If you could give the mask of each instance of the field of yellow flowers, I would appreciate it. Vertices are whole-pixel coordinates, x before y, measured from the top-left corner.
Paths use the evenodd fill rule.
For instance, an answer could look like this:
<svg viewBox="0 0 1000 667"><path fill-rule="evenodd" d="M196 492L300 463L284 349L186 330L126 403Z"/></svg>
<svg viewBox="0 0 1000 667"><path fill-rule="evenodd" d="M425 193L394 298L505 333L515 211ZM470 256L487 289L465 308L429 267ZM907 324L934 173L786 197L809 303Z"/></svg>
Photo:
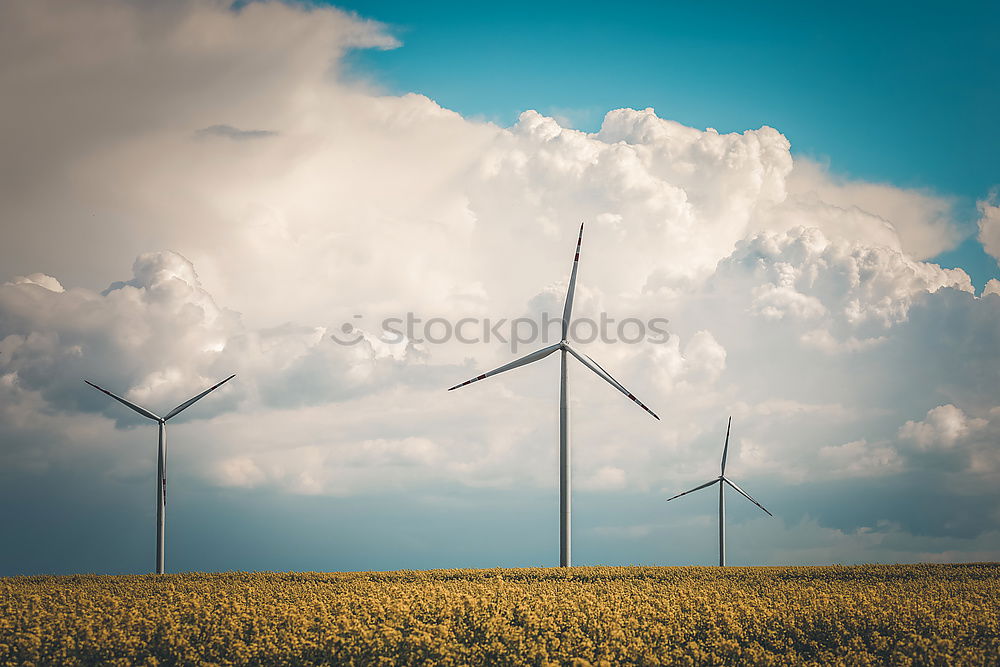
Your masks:
<svg viewBox="0 0 1000 667"><path fill-rule="evenodd" d="M0 579L0 665L98 664L116 665L233 664L299 665L332 664L544 665L549 664L897 664L1000 664L1000 564L952 565L727 568L591 567L556 569L404 571L384 573L244 573L125 576L37 576Z"/></svg>

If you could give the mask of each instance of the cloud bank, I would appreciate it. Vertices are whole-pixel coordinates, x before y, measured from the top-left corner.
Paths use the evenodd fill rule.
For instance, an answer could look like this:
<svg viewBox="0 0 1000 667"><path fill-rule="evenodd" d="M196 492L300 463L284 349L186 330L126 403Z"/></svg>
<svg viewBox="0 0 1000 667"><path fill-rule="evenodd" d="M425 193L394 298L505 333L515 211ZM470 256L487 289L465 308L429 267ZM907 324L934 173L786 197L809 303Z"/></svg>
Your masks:
<svg viewBox="0 0 1000 667"><path fill-rule="evenodd" d="M734 415L733 474L777 514L773 547L752 551L754 562L997 558L1000 413L1000 289L991 284L977 296L966 273L925 262L958 240L949 200L931 194L836 177L819 164L793 156L788 139L770 126L732 134L686 127L650 109L612 109L597 133L581 133L529 109L509 129L464 118L420 95L391 96L341 70L346 49L398 47L382 26L344 12L267 2L230 9L225 3L14 2L0 8L0 90L7 102L0 120L0 214L5 230L0 291L0 475L58 491L63 480L83 469L92 485L122 484L141 499L155 463L138 418L82 383L87 377L154 410L165 409L235 371L239 380L184 414L171 474L206 492L277 498L312 496L333 502L400 497L427 504L426 530L463 503L553 492L556 482L554 361L446 395L444 388L510 358L504 346L391 342L380 337L380 318L410 313L447 318L559 315L578 223L587 221L576 310L580 316L669 317L671 335L665 343L587 347L589 352L664 418L657 424L586 373L573 370L574 468L581 502L623 503L621 516L577 514L595 541L580 555L591 562L712 560L711 527L691 524L689 516L709 517L713 508L660 501L716 473L726 417ZM485 530L517 537L519 522L500 515L487 527L471 519L455 528L455 541ZM1000 257L997 207L983 202L980 241ZM357 345L340 346L329 337L349 321L363 334ZM705 542L703 552L669 551L678 535ZM658 517L637 530L629 518L638 506ZM610 535L640 535L629 556ZM490 563L491 551L471 552L471 562ZM892 549L879 547L873 535L891 535ZM407 567L406 546L389 566ZM450 546L428 551L447 562ZM887 501L886 488L911 502ZM30 567L10 556L7 569Z"/></svg>

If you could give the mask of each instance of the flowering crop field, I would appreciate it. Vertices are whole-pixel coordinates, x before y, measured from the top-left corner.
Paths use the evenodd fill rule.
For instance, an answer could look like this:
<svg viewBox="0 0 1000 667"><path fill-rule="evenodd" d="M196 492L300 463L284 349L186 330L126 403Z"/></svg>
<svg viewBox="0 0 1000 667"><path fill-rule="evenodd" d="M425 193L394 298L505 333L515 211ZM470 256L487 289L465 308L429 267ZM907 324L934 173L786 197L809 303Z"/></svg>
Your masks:
<svg viewBox="0 0 1000 667"><path fill-rule="evenodd" d="M0 579L0 664L148 664L384 665L709 664L943 664L1000 665L1000 564L948 565L717 568L695 567L589 567L552 569L403 571L383 573L242 573L123 576L33 576Z"/></svg>

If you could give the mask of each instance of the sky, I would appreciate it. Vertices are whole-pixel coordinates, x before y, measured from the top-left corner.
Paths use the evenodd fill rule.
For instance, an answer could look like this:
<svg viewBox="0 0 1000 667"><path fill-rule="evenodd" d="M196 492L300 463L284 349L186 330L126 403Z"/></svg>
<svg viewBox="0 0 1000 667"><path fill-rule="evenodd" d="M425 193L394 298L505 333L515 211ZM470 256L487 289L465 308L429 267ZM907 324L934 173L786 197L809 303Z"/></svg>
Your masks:
<svg viewBox="0 0 1000 667"><path fill-rule="evenodd" d="M1000 212L996 128L998 46L988 32L999 10L987 4L839 5L836 16L790 4L651 3L617 11L585 5L365 2L342 4L14 0L0 7L0 97L0 454L0 574L149 572L154 554L156 426L82 383L85 378L161 414L234 372L237 378L169 422L166 570L365 570L558 564L558 363L555 356L450 393L445 389L547 343L529 335L532 322L560 315L580 222L586 222L574 314L587 322L615 321L608 336L576 343L661 417L658 422L581 366L572 366L574 564L713 564L717 556L717 495L707 490L667 503L666 498L717 476L728 416L734 417L727 473L774 514L772 519L734 493L727 498L729 561L733 565L983 561L1000 559ZM466 338L443 335L464 319Z"/></svg>
<svg viewBox="0 0 1000 667"><path fill-rule="evenodd" d="M460 113L508 125L526 108L537 109L577 129L596 132L606 111L616 107L654 108L663 116L696 128L733 132L767 125L778 128L791 141L793 153L821 161L836 174L934 192L950 199L967 240L939 256L945 266L962 266L979 285L1000 275L995 262L975 242L976 200L986 197L999 181L995 113L1000 97L995 64L1000 60L1000 46L992 33L1000 14L995 2L838 3L836 10L812 3L654 2L633 4L628 12L609 12L604 5L573 2L440 3L360 2L339 5L384 22L407 46L402 49L354 51L347 61L394 93L419 92Z"/></svg>

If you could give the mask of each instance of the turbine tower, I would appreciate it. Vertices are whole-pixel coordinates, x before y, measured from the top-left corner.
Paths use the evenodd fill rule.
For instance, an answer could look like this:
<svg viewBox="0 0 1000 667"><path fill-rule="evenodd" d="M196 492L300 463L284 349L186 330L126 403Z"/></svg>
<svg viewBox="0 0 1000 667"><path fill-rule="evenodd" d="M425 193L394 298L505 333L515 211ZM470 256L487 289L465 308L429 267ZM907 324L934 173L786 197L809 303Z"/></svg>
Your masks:
<svg viewBox="0 0 1000 667"><path fill-rule="evenodd" d="M582 240L583 228L581 224L562 317L561 339L559 343L537 350L507 364L452 387L448 391L456 389L503 372L541 360L558 350L560 354L560 422L560 566L568 568L571 564L571 473L570 422L567 371L567 354L573 357L630 399L655 418L660 418L602 368L598 363L585 354L579 352L569 345L568 338Z"/></svg>
<svg viewBox="0 0 1000 667"><path fill-rule="evenodd" d="M164 574L164 536L166 493L166 422L233 378L234 374L192 398L182 403L162 417L107 390L87 380L86 383L125 405L141 415L158 423L158 458L156 495L157 499L156 562L156 574Z"/></svg>
<svg viewBox="0 0 1000 667"><path fill-rule="evenodd" d="M731 424L731 416L729 418L725 443L721 464L721 473L719 477L668 499L667 502L701 489L706 488L715 484L719 483L719 566L726 566L725 529L725 507L724 490L726 483L770 516L774 516L770 512L735 483L725 476L728 447Z"/></svg>

